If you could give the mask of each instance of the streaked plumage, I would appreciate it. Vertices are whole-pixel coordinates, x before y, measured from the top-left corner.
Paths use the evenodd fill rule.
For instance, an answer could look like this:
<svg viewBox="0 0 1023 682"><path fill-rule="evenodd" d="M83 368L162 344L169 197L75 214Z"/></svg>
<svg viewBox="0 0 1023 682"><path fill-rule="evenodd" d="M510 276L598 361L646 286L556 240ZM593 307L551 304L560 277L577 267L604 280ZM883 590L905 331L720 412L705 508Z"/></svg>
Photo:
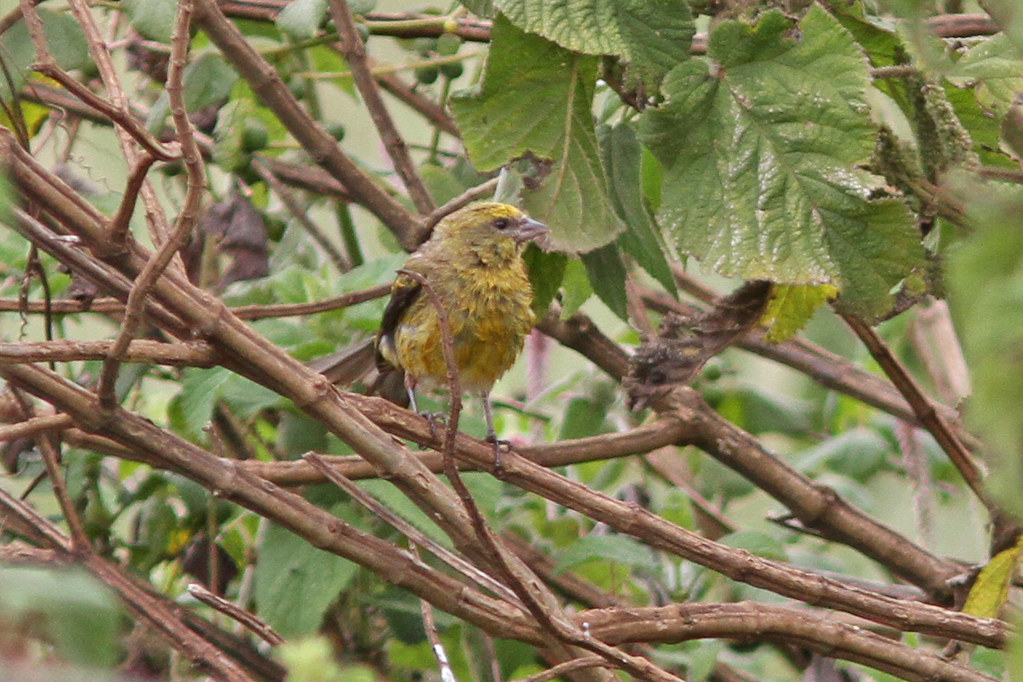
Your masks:
<svg viewBox="0 0 1023 682"><path fill-rule="evenodd" d="M423 275L444 305L451 330L461 388L484 396L490 437L494 437L488 395L495 382L513 365L536 318L531 307L533 297L522 255L526 243L545 235L548 229L509 204L482 202L470 205L444 218L436 227L432 236L405 264L403 269ZM439 317L419 282L407 275L399 273L392 288L391 299L385 311L376 344L378 368L383 372L403 369L411 399L416 386L447 387L447 370L443 355Z"/></svg>

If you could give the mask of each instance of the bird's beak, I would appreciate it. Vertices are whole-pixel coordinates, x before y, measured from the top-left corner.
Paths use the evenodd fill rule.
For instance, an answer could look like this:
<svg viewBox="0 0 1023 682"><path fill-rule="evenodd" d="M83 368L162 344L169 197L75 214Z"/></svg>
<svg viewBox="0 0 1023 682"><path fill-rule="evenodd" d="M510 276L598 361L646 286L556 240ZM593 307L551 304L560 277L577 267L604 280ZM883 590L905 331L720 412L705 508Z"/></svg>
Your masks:
<svg viewBox="0 0 1023 682"><path fill-rule="evenodd" d="M534 241L541 247L545 245L549 232L549 228L544 224L530 218L525 218L515 229L512 235L516 242L523 243Z"/></svg>

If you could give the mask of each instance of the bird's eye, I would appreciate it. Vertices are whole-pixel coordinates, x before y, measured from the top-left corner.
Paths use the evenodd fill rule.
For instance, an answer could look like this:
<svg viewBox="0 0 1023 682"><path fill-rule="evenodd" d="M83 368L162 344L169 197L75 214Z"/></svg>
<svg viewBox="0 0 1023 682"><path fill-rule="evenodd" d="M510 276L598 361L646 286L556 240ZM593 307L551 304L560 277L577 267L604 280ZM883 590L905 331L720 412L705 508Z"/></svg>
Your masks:
<svg viewBox="0 0 1023 682"><path fill-rule="evenodd" d="M509 227L510 223L508 219L504 218L500 218L495 220L493 224L496 229L500 230L504 230Z"/></svg>

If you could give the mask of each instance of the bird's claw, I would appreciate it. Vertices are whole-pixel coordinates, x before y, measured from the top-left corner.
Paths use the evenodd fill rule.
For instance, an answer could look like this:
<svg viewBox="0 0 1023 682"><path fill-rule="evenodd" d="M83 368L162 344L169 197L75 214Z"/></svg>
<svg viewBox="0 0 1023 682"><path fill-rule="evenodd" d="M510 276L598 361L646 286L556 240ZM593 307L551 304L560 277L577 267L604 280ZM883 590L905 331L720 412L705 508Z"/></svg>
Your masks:
<svg viewBox="0 0 1023 682"><path fill-rule="evenodd" d="M507 440L499 439L494 435L488 435L485 440L494 446L494 461L495 475L499 478L503 470L503 465L501 456L503 452L511 452L512 447L511 442Z"/></svg>
<svg viewBox="0 0 1023 682"><path fill-rule="evenodd" d="M445 427L447 424L447 415L440 412L420 412L420 416L426 420L430 431L430 436L432 441L435 441L439 439L438 431L440 427Z"/></svg>

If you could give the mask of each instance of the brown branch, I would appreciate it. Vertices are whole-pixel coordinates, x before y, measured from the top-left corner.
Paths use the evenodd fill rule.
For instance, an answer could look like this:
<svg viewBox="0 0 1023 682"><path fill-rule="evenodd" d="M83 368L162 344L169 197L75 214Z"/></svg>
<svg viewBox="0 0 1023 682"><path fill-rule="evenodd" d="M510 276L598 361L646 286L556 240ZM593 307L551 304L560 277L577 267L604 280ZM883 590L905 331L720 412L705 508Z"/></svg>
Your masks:
<svg viewBox="0 0 1023 682"><path fill-rule="evenodd" d="M79 564L116 592L123 604L140 620L148 623L177 649L219 677L241 682L254 679L220 650L184 624L176 614L173 606L143 589L120 567L108 561L91 551L81 552L84 548L78 547L76 552L70 540L61 531L26 504L0 488L0 507L9 515L37 531L36 535L46 543L48 549L57 553L63 562Z"/></svg>
<svg viewBox="0 0 1023 682"><path fill-rule="evenodd" d="M435 208L435 204L417 171L403 139L397 130L380 94L379 87L367 64L365 46L357 30L353 15L346 0L329 0L330 11L342 42L341 49L351 71L356 86L385 147L398 175L402 180L414 205L421 214L427 215Z"/></svg>
<svg viewBox="0 0 1023 682"><path fill-rule="evenodd" d="M186 589L192 597L234 620L256 634L262 639L272 646L283 644L285 640L267 623L253 614L214 593L199 583L190 583Z"/></svg>
<svg viewBox="0 0 1023 682"><path fill-rule="evenodd" d="M947 599L950 594L950 581L963 571L953 562L938 558L846 502L828 487L811 481L765 449L756 438L727 421L707 406L700 395L691 389L684 388L675 392L671 411L680 418L687 418L696 431L692 443L753 482L765 492L785 504L804 525L819 532L826 538L846 544L877 561L939 599Z"/></svg>
<svg viewBox="0 0 1023 682"><path fill-rule="evenodd" d="M910 405L916 417L916 421L927 429L946 453L969 487L991 512L997 512L998 507L990 497L983 485L980 467L946 422L938 413L932 401L926 397L917 383L890 350L882 338L867 324L850 316L842 317L861 340Z"/></svg>
<svg viewBox="0 0 1023 682"><path fill-rule="evenodd" d="M86 430L146 453L147 457L183 474L219 495L273 520L304 538L316 547L335 553L361 565L447 611L467 620L496 635L536 643L543 641L535 627L509 609L505 602L488 597L418 561L384 541L356 529L298 496L250 474L235 461L218 458L133 413L116 406L109 414L95 410L93 397L89 392L42 368L30 365L0 365L0 376L66 411Z"/></svg>
<svg viewBox="0 0 1023 682"><path fill-rule="evenodd" d="M206 171L193 134L193 127L186 110L183 85L183 78L190 42L190 27L193 8L192 0L181 0L177 5L175 23L172 34L170 62L166 87L172 118L182 149L182 156L187 176L185 200L171 233L138 275L127 300L120 331L103 366L97 391L102 408L110 408L117 402L115 387L122 356L137 333L142 320L144 302L154 284L187 241L198 219L198 213L206 187ZM123 249L123 241L114 238L115 247Z"/></svg>
<svg viewBox="0 0 1023 682"><path fill-rule="evenodd" d="M314 119L306 112L277 73L276 69L255 50L241 33L222 13L215 0L198 0L196 20L198 24L249 84L262 102L272 110L282 123L308 152L313 160L337 179L371 212L383 221L407 250L417 247L420 230L418 219L340 150L335 139Z"/></svg>
<svg viewBox="0 0 1023 682"><path fill-rule="evenodd" d="M818 606L834 608L905 631L916 631L952 638L964 637L969 641L985 640L986 646L1001 647L1007 634L1006 625L1000 621L976 618L935 606L879 595L869 590L849 586L839 581L726 547L668 522L644 509L613 499L550 471L514 452L502 457L501 479L639 539L645 543L707 567L731 578ZM424 420L381 399L350 395L347 399L373 412L375 421L397 435L433 447L442 446ZM459 466L494 472L493 449L491 445L460 434L456 440ZM709 417L685 410L663 418L676 423L678 442L690 441L703 427L696 422Z"/></svg>
<svg viewBox="0 0 1023 682"><path fill-rule="evenodd" d="M459 137L459 131L453 119L449 116L444 107L417 91L415 87L407 84L394 74L390 73L374 73L373 75L380 87L424 117L429 123L444 132L455 137Z"/></svg>
<svg viewBox="0 0 1023 682"><path fill-rule="evenodd" d="M924 682L939 680L962 682L994 682L994 678L946 660L939 656L849 624L834 621L827 615L803 608L780 605L742 602L738 603L694 603L645 608L592 610L579 615L589 623L595 635L612 642L635 641L673 643L704 638L719 638L795 644L826 656L861 663L908 680Z"/></svg>
<svg viewBox="0 0 1023 682"><path fill-rule="evenodd" d="M49 303L49 312L55 315L87 313L118 313L123 311L123 303L114 299L98 299L91 301L67 300L54 300ZM19 312L29 314L47 313L47 304L42 301L28 301L23 303L15 299L0 299L0 312Z"/></svg>
<svg viewBox="0 0 1023 682"><path fill-rule="evenodd" d="M347 255L341 253L337 248L308 216L306 212L281 180L270 169L267 165L257 158L253 158L252 165L257 173L277 196L281 199L287 209L303 228L324 251L340 273L348 272L352 267L350 259Z"/></svg>
<svg viewBox="0 0 1023 682"><path fill-rule="evenodd" d="M52 414L54 415L36 416L17 423L0 425L0 442L11 441L21 438L33 437L39 434L54 431L61 431L71 426L74 422L68 415L62 414Z"/></svg>
<svg viewBox="0 0 1023 682"><path fill-rule="evenodd" d="M258 319L309 315L347 307L385 296L389 293L391 284L382 284L366 289L349 292L327 299L305 303L283 304L256 304L234 307L229 310L240 319ZM116 299L98 299L93 301L59 300L50 302L50 312L56 315L86 313L123 314L124 304ZM23 305L17 299L0 299L0 312L13 311L34 314L47 312L45 304L40 301L30 301Z"/></svg>
<svg viewBox="0 0 1023 682"><path fill-rule="evenodd" d="M46 342L0 343L0 364L9 364L31 362L70 362L88 360L101 360L109 356L113 341L47 341ZM122 357L123 362L146 363L173 366L211 367L217 365L217 355L213 348L202 342L167 343L143 339L131 341Z"/></svg>

